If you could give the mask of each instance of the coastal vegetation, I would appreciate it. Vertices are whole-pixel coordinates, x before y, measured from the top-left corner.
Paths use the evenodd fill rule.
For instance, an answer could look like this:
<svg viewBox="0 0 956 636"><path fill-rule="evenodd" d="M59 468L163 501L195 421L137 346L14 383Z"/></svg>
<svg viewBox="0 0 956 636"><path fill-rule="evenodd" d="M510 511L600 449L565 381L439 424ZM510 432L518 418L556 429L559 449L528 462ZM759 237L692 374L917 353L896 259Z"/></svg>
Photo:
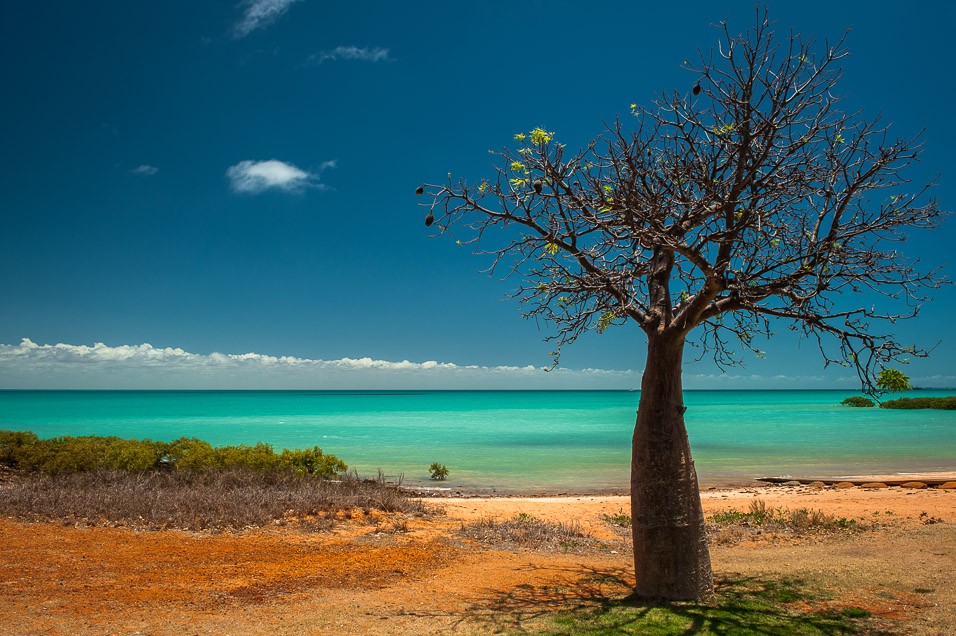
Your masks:
<svg viewBox="0 0 956 636"><path fill-rule="evenodd" d="M0 515L33 521L56 520L72 524L118 526L149 530L175 529L213 531L237 530L268 525L296 525L313 530L328 530L338 518L369 515L373 511L424 514L427 509L420 501L409 498L405 492L381 479L362 479L351 473L334 481L284 470L263 470L246 467L230 467L211 470L192 470L128 472L121 470L100 469L73 473L30 473L18 475L5 484L0 503Z"/></svg>
<svg viewBox="0 0 956 636"><path fill-rule="evenodd" d="M799 537L860 530L866 527L856 520L831 515L824 512L803 507L795 509L768 506L764 500L756 499L750 503L749 509L745 511L733 509L714 513L708 519L708 536L712 544L729 544L758 535L769 536L783 535L791 537ZM606 514L601 517L609 525L616 528L630 528L632 523L631 517L623 512L612 514Z"/></svg>
<svg viewBox="0 0 956 636"><path fill-rule="evenodd" d="M449 474L449 469L443 464L435 462L431 464L429 468L431 479L441 481L446 480Z"/></svg>
<svg viewBox="0 0 956 636"><path fill-rule="evenodd" d="M214 447L207 442L194 438L181 438L167 443L148 440L131 440L110 436L65 436L42 439L32 432L0 430L0 464L30 472L50 474L65 474L98 470L137 472L153 470L216 470L228 468L245 468L261 471L283 471L329 479L347 471L347 464L333 455L326 455L317 445L310 449L286 449L277 454L270 444L237 445Z"/></svg>
<svg viewBox="0 0 956 636"><path fill-rule="evenodd" d="M607 523L612 526L622 528L630 528L632 523L631 516L622 510L612 514L604 514L601 518Z"/></svg>
<svg viewBox="0 0 956 636"><path fill-rule="evenodd" d="M872 399L860 396L852 396L843 400L840 404L847 406L861 408L872 407L876 405Z"/></svg>
<svg viewBox="0 0 956 636"><path fill-rule="evenodd" d="M181 438L168 443L95 436L40 438L30 431L0 431L0 464L8 473L0 506L0 515L29 520L58 520L89 525L119 525L145 529L224 530L293 523L316 529L329 528L337 518L381 512L425 513L426 507L380 475L375 479L364 479L349 471L344 461L317 448L276 451L266 443L217 447L195 438Z"/></svg>
<svg viewBox="0 0 956 636"><path fill-rule="evenodd" d="M925 409L956 410L956 397L930 397L908 398L901 398L884 402L880 406L880 408L889 409Z"/></svg>
<svg viewBox="0 0 956 636"><path fill-rule="evenodd" d="M570 549L595 544L593 538L576 522L551 521L538 518L526 513L519 513L512 518L502 521L490 517L460 526L460 533L469 538L488 545L530 548Z"/></svg>
<svg viewBox="0 0 956 636"><path fill-rule="evenodd" d="M756 533L797 536L813 534L825 534L839 531L856 530L862 527L857 520L834 516L821 511L805 508L791 509L768 507L764 501L758 499L751 502L748 511L730 510L716 513L709 517L714 529L715 541L726 542L727 537L721 535L720 530L729 529L733 530L732 535L746 536Z"/></svg>
<svg viewBox="0 0 956 636"><path fill-rule="evenodd" d="M577 151L567 148L556 133L539 126L513 135L514 147L494 152L498 166L486 177L422 184L415 193L427 196L425 225L492 260L491 268L521 280L515 293L524 317L551 323L554 366L563 348L587 333L600 333L628 323L639 327L647 337L647 350L632 444L631 507L636 595L644 598L674 600L702 599L713 593L713 578L696 471L687 434L681 372L685 345L696 346L695 356L712 355L721 368L764 356L757 337L771 339L782 324L817 344L824 363L855 369L866 393L901 386L884 365L928 354L880 327L917 315L920 303L944 283L938 271L922 272L896 248L912 230L938 227L945 216L925 185L913 186L905 171L921 157L922 138L894 138L880 116L867 119L858 110L842 111L840 102L844 38L820 48L791 30L778 38L765 11L758 10L754 28L737 36L722 22L719 49L682 65L691 74L685 86L661 93L651 107L631 103L628 116L615 119L600 135ZM846 295L866 288L868 295Z"/></svg>

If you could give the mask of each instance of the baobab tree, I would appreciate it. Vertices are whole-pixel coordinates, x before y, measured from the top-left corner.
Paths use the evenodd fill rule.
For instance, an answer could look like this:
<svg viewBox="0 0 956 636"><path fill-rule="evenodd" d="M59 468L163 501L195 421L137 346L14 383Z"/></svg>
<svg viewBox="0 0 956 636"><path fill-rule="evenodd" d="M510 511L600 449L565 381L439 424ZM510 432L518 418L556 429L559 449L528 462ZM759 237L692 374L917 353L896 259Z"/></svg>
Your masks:
<svg viewBox="0 0 956 636"><path fill-rule="evenodd" d="M855 368L864 389L872 392L874 373L892 360L926 355L926 351L898 343L886 326L916 314L927 293L944 282L936 271L921 272L895 249L912 229L936 227L944 216L924 185L913 186L902 171L921 155L921 137L895 138L882 118L841 111L837 93L845 40L819 46L796 35L778 38L764 12L758 12L754 28L738 36L721 23L718 49L683 64L690 77L685 89L663 93L648 108L635 104L584 148L571 153L553 132L540 128L514 135L514 147L495 152L497 165L489 177L423 185L417 192L428 196L426 224L491 257L491 271L504 270L520 280L515 294L526 317L542 318L554 325L555 354L585 333L633 323L647 335L647 353L633 438L630 487L637 596L661 599L700 599L712 593L713 580L696 473L685 428L681 376L684 348L691 344L723 366L739 364L748 350L760 356L756 336L770 337L775 329L789 328L818 343L824 363ZM873 308L874 299L880 297L894 312Z"/></svg>

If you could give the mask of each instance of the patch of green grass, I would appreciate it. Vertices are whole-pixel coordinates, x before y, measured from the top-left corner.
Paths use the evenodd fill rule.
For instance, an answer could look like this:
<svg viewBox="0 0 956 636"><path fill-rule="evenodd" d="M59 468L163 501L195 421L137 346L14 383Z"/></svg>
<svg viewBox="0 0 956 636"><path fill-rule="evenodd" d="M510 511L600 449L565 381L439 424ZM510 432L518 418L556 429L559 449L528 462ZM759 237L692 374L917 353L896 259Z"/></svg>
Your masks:
<svg viewBox="0 0 956 636"><path fill-rule="evenodd" d="M715 513L710 517L710 521L715 524L718 525L741 524L749 521L751 518L749 514L745 512L736 510L728 510Z"/></svg>
<svg viewBox="0 0 956 636"><path fill-rule="evenodd" d="M804 508L793 510L781 508L769 508L763 500L756 500L751 503L749 511L729 510L715 513L709 518L708 530L712 543L733 543L755 533L767 533L797 535L809 535L861 529L860 524L855 520L825 514L821 511ZM613 514L605 514L601 517L606 523L617 528L630 528L632 523L631 516L623 511Z"/></svg>
<svg viewBox="0 0 956 636"><path fill-rule="evenodd" d="M719 527L738 526L745 528L758 529L779 533L804 534L856 529L860 526L856 520L832 516L821 511L804 508L793 510L781 508L769 508L763 500L756 500L751 503L748 512L730 510L716 513L710 517L711 523Z"/></svg>
<svg viewBox="0 0 956 636"><path fill-rule="evenodd" d="M607 523L613 526L623 528L630 528L632 524L632 520L631 515L626 513L623 510L613 514L603 514L602 519Z"/></svg>
<svg viewBox="0 0 956 636"><path fill-rule="evenodd" d="M611 635L638 634L644 636L664 636L692 634L709 635L811 636L872 633L866 631L869 612L860 608L848 607L838 611L814 609L814 604L828 597L808 588L799 580L770 581L745 579L724 579L718 583L715 595L706 602L652 603L631 598L605 601L598 606L557 614L551 619L552 625L535 633L557 635Z"/></svg>

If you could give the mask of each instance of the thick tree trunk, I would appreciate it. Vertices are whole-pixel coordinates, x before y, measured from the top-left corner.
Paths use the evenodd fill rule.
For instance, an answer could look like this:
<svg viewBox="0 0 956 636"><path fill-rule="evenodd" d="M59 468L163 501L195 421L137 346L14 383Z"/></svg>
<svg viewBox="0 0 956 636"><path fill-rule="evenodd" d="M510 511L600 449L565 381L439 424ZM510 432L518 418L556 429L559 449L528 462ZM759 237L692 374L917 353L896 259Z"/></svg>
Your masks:
<svg viewBox="0 0 956 636"><path fill-rule="evenodd" d="M651 336L632 445L631 492L636 593L640 597L652 599L681 600L702 599L713 592L713 578L696 473L685 428L681 376L681 367L684 342L682 337Z"/></svg>

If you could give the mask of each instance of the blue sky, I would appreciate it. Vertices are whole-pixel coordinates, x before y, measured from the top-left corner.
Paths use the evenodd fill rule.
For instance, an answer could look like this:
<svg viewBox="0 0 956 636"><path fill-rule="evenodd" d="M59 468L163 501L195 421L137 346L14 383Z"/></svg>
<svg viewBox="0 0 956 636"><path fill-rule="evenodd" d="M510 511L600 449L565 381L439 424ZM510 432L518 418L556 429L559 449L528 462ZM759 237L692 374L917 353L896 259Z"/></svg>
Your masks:
<svg viewBox="0 0 956 636"><path fill-rule="evenodd" d="M632 103L647 103L662 89L686 87L694 80L679 64L718 41L713 23L726 18L737 32L752 25L752 2L556 2L408 3L265 0L174 2L20 2L0 6L0 63L4 97L0 102L0 209L3 231L0 273L0 387L118 387L352 388L407 387L614 388L638 386L646 341L634 325L586 337L564 353L561 373L540 372L550 362L544 327L519 319L516 305L503 299L515 285L480 273L488 263L447 241L429 239L413 188L451 173L475 179L490 173L490 150L509 144L514 133L541 126L576 148ZM925 129L926 151L910 175L917 184L939 177L935 195L944 209L953 210L954 148L953 114L956 13L949 2L833 2L769 3L778 31L796 31L821 41L852 27L843 91L846 109L885 114L901 136ZM782 334L764 346L768 357L724 374L707 360L685 366L687 388L853 387L845 369L824 370L814 345ZM896 327L901 339L929 346L941 340L931 359L915 361L904 370L921 385L956 386L956 347L950 334L956 294L946 287L916 320ZM956 234L952 224L907 242L907 253L951 272L950 257Z"/></svg>

